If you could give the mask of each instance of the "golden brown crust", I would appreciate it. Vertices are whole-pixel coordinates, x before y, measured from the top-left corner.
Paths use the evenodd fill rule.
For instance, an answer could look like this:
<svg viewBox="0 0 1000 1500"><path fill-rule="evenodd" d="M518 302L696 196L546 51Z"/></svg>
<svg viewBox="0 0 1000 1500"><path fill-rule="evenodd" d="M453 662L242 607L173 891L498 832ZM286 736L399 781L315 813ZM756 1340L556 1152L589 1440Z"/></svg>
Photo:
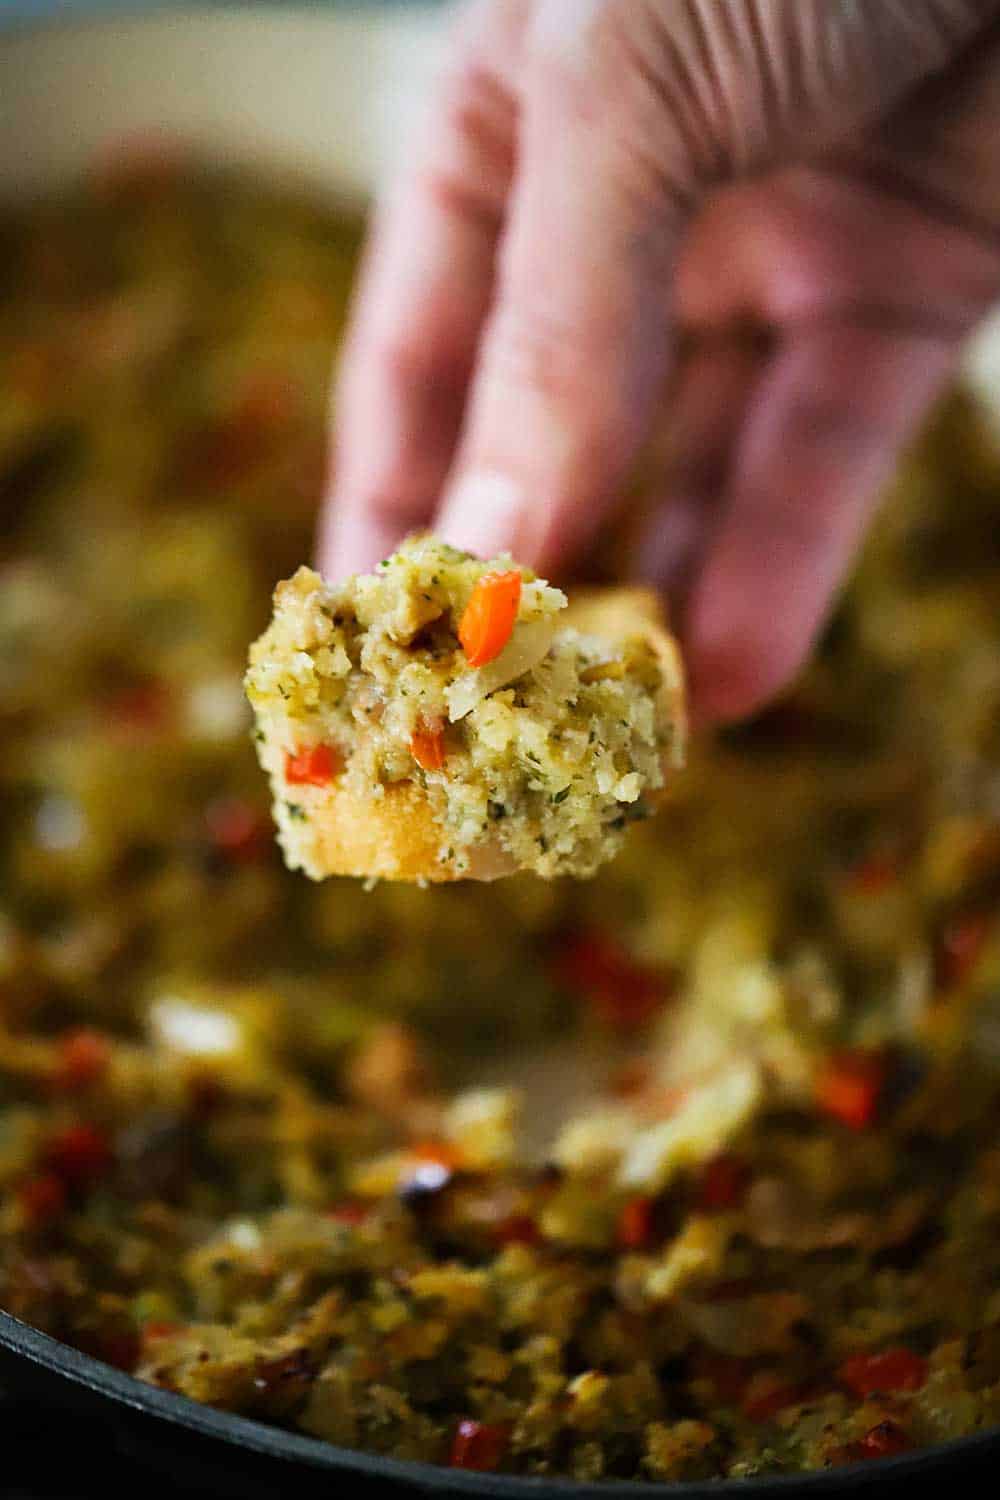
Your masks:
<svg viewBox="0 0 1000 1500"><path fill-rule="evenodd" d="M338 875L409 882L425 881L440 883L466 878L490 880L514 873L514 863L496 841L490 841L469 852L469 867L463 871L440 858L441 834L423 789L413 782L402 782L386 787L380 797L361 798L341 783L325 788L303 788L297 797L308 817L309 834L296 831L295 852L307 874L317 879Z"/></svg>
<svg viewBox="0 0 1000 1500"><path fill-rule="evenodd" d="M461 879L491 880L515 873L517 866L495 837L466 852L468 862L463 869L440 857L441 835L424 790L413 781L386 786L380 796L360 797L343 782L326 787L297 787L296 800L305 816L285 843L287 853L315 880L335 875L413 882L445 883ZM684 738L684 684L679 650L665 626L659 599L652 590L626 588L588 592L575 599L561 619L567 626L614 641L641 634L652 644L662 666L661 713L677 727L674 748L664 769L669 774L676 766ZM267 768L280 775L280 762Z"/></svg>

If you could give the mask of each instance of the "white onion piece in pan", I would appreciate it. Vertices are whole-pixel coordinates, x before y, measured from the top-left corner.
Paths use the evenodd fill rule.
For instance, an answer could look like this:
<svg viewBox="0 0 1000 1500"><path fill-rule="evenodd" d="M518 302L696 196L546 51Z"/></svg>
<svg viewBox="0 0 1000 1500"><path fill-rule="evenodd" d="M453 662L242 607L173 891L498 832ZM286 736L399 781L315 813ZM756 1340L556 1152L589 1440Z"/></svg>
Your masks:
<svg viewBox="0 0 1000 1500"><path fill-rule="evenodd" d="M467 670L457 677L446 691L450 722L457 722L473 710L485 697L503 687L533 668L547 656L556 628L556 619L552 617L517 624L510 640L498 656L481 668Z"/></svg>

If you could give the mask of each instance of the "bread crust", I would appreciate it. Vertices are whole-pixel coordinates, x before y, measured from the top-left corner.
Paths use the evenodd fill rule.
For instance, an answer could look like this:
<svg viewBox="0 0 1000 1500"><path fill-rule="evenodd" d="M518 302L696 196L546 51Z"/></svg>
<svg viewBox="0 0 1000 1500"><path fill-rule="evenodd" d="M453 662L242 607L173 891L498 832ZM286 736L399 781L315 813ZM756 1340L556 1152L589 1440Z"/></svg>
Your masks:
<svg viewBox="0 0 1000 1500"><path fill-rule="evenodd" d="M468 863L463 870L440 858L441 833L423 788L413 782L400 782L385 787L380 797L361 798L341 783L322 788L306 787L297 790L297 798L309 821L306 829L295 828L292 840L280 839L287 855L314 880L336 875L407 882L446 883L465 878L487 881L515 873L514 861L494 838L466 852Z"/></svg>
<svg viewBox="0 0 1000 1500"><path fill-rule="evenodd" d="M662 671L662 679L657 699L661 715L676 727L671 753L665 758L664 773L666 778L682 764L687 735L686 683L682 656L677 641L669 630L661 597L654 589L638 586L624 586L583 591L573 596L561 621L562 625L612 641L621 641L635 635L643 635L655 651ZM655 796L662 798L663 790Z"/></svg>
<svg viewBox="0 0 1000 1500"><path fill-rule="evenodd" d="M441 857L441 834L424 789L415 782L400 782L384 787L377 796L362 797L341 782L328 786L298 786L295 799L301 811L294 822L286 809L279 812L279 837L289 862L317 880L336 875L407 882L447 883L462 879L489 881L516 873L515 862L495 834L467 851L462 867ZM663 680L658 696L660 711L677 728L664 770L667 777L678 766L685 735L684 678L679 650L665 623L660 601L654 591L640 588L593 590L577 596L563 615L559 624L614 641L641 634L650 642L659 658ZM282 769L280 750L269 747L264 761L271 776L280 780ZM652 794L658 803L663 793Z"/></svg>

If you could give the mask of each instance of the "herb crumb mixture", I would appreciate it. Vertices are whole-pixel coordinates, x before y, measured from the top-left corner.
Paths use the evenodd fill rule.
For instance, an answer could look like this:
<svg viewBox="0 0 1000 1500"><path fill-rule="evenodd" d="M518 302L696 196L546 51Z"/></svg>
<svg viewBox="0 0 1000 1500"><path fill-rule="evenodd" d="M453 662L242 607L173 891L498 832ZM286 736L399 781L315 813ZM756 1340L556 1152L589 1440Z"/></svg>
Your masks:
<svg viewBox="0 0 1000 1500"><path fill-rule="evenodd" d="M259 759L271 775L280 838L288 863L317 878L344 870L332 861L323 828L404 789L411 826L416 816L415 792L433 818L432 880L483 873L475 861L486 847L494 852L491 875L526 868L546 877L569 873L588 876L619 849L627 824L649 814L651 796L663 786L665 764L680 759L679 679L664 683L673 665L639 628L614 641L574 629L565 594L504 557L485 563L426 536L412 538L374 571L334 588L305 566L276 590L274 621L252 649L246 689L257 716ZM407 877L403 867L391 865L370 872Z"/></svg>
<svg viewBox="0 0 1000 1500"><path fill-rule="evenodd" d="M301 880L278 859L241 686L247 642L264 629L267 583L306 555L325 474L330 352L343 327L359 229L321 207L228 175L163 170L89 182L61 198L0 212L0 468L5 496L0 571L0 1308L96 1358L215 1407L391 1457L546 1479L696 1481L839 1469L1000 1425L1000 455L994 422L963 392L950 396L893 488L835 616L796 687L756 719L697 745L667 804L592 881L520 879L442 886ZM338 745L303 737L288 760L284 798L301 815L337 784ZM490 650L511 606L508 581L462 629L473 656ZM414 759L432 767L454 742L451 725L414 741ZM610 635L595 610L582 628Z"/></svg>

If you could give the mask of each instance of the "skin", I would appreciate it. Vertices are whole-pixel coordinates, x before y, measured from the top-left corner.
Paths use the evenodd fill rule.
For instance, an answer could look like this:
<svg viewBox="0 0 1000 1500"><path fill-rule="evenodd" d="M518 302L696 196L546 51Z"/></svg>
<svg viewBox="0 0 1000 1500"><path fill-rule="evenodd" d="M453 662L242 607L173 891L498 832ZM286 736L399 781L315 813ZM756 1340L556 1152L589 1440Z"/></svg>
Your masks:
<svg viewBox="0 0 1000 1500"><path fill-rule="evenodd" d="M549 575L564 572L621 505L624 483L666 403L670 433L656 497L636 552L636 569L668 590L685 644L696 718L705 723L744 716L788 684L810 650L900 452L953 372L964 340L1000 295L1000 4L995 0L481 0L461 13L427 129L407 169L378 209L339 379L335 465L320 541L321 565L332 577L371 566L413 528L431 525L447 540L486 556L504 547Z"/></svg>

